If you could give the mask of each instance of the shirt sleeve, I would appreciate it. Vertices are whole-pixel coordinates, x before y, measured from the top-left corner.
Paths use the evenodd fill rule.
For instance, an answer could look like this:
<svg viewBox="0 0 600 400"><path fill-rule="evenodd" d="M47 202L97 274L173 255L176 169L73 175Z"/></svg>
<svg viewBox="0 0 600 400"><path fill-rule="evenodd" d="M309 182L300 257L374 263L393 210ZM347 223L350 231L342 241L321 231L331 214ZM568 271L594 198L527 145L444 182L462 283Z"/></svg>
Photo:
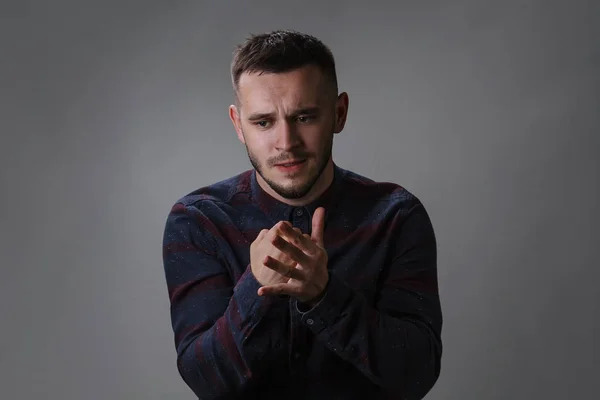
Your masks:
<svg viewBox="0 0 600 400"><path fill-rule="evenodd" d="M225 262L218 252L215 240L211 233L217 229L199 208L175 204L167 218L163 240L163 262L170 303L171 322L174 331L178 371L185 382L199 398L207 399L236 397L264 373L264 367L287 356L287 350L281 341L283 337L281 325L277 320L278 309L284 310L287 303L275 296L258 297L257 292L260 285L248 267L235 284Z"/></svg>
<svg viewBox="0 0 600 400"><path fill-rule="evenodd" d="M348 286L332 271L325 295L317 305L303 313L301 319L329 349L354 366L372 381L383 389L407 399L422 399L431 389L439 377L442 351L441 331L442 317L437 280L437 261L436 241L431 221L421 203L411 208L405 217L399 219L399 226L391 230L396 236L394 240L395 256L389 267L384 269L375 306L370 305L362 295Z"/></svg>

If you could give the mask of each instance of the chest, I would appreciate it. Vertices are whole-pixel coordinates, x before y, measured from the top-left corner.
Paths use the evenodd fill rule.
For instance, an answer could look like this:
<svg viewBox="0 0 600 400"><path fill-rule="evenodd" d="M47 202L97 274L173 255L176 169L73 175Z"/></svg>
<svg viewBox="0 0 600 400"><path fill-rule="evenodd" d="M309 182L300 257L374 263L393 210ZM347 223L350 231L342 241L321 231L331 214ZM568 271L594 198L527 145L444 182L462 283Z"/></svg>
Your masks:
<svg viewBox="0 0 600 400"><path fill-rule="evenodd" d="M393 255L391 253L393 237L388 234L389 229L384 222L374 223L364 222L359 224L353 221L341 219L327 225L324 231L324 243L328 258L328 269L349 286L362 294L369 300L374 301L380 275L386 266L390 264ZM237 281L246 269L250 262L250 246L262 229L268 229L272 228L272 222L265 220L255 224L251 227L237 227L225 232L227 251L227 261L233 282ZM310 233L310 220L302 215L292 214L291 223L303 232Z"/></svg>

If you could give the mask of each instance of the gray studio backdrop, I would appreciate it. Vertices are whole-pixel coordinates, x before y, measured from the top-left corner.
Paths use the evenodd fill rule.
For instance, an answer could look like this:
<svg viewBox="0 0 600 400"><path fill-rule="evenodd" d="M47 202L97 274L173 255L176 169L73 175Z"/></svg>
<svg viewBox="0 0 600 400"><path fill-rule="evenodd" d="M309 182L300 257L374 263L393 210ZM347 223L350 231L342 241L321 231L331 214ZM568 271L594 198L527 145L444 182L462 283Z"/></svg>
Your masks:
<svg viewBox="0 0 600 400"><path fill-rule="evenodd" d="M309 1L285 2L129 1L2 1L0 8L0 93L1 155L0 399L193 399L192 394L177 375L161 256L162 231L167 213L175 200L190 191L250 168L244 148L238 141L226 114L231 97L228 69L232 48L249 33L279 28L299 29L322 38L336 54L341 88L351 95L348 126L334 141L334 160L341 166L377 180L399 182L422 199L431 214L439 241L439 275L444 316L443 373L427 399L591 399L599 396L599 262L600 50L600 3L596 1L403 1L397 2Z"/></svg>

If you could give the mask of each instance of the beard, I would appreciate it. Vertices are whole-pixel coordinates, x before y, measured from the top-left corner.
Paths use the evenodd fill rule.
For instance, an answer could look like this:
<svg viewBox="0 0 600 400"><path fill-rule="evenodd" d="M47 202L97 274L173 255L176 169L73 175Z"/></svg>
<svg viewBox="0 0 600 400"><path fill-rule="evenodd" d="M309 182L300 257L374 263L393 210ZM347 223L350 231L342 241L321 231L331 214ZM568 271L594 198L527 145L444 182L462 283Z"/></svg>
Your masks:
<svg viewBox="0 0 600 400"><path fill-rule="evenodd" d="M328 162L332 155L333 132L327 140L320 154L317 154L317 165L316 172L308 171L308 177L302 182L289 186L284 186L267 177L264 172L263 166L258 159L250 150L247 145L245 146L251 164L257 172L271 188L273 191L283 198L292 200L301 198L307 195L318 180L327 166ZM310 155L305 152L302 151L290 154L282 160L293 158L305 158ZM266 163L272 166L281 160L276 160Z"/></svg>

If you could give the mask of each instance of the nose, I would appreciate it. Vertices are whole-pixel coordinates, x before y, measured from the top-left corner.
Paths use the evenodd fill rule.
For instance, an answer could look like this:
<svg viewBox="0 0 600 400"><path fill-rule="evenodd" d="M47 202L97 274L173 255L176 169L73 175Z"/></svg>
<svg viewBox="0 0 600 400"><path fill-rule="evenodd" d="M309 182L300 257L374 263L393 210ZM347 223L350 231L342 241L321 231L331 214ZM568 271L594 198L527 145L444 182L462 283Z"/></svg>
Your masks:
<svg viewBox="0 0 600 400"><path fill-rule="evenodd" d="M280 151L288 151L300 145L300 138L293 124L288 121L284 121L279 123L276 132L276 148Z"/></svg>

